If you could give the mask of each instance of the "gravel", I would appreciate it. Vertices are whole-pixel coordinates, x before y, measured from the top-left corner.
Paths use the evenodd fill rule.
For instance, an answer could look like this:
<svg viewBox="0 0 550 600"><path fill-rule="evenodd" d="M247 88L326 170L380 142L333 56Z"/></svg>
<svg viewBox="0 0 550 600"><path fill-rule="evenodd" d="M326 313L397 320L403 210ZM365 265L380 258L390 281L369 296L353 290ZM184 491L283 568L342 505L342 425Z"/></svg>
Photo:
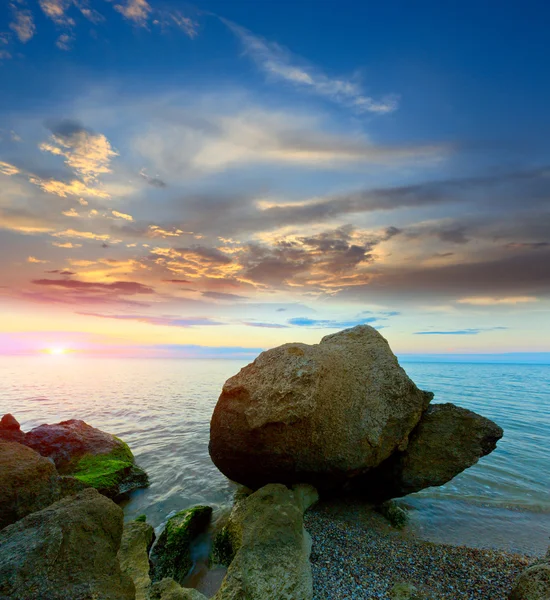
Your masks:
<svg viewBox="0 0 550 600"><path fill-rule="evenodd" d="M351 501L339 501L315 505L305 514L305 527L312 537L313 544L311 558L313 576L314 600L366 600L391 599L390 591L395 584L404 583L413 584L420 592L419 598L438 600L506 600L516 578L532 561L531 557L494 550L477 549L426 542L411 535L407 530L395 531L377 512Z"/></svg>

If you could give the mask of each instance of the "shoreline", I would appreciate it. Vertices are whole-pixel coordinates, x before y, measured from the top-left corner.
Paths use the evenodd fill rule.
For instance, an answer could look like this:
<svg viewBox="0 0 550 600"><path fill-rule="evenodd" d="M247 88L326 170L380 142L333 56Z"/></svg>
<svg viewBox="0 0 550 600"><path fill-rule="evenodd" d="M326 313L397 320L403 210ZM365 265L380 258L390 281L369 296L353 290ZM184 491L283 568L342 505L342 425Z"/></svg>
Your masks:
<svg viewBox="0 0 550 600"><path fill-rule="evenodd" d="M532 563L535 557L501 550L476 548L432 542L421 539L412 526L397 531L379 514L358 501L322 501L308 510L304 517L304 525L312 538L311 562L313 575L314 600L388 599L391 588L396 584L413 584L427 599L436 600L506 600L518 575Z"/></svg>

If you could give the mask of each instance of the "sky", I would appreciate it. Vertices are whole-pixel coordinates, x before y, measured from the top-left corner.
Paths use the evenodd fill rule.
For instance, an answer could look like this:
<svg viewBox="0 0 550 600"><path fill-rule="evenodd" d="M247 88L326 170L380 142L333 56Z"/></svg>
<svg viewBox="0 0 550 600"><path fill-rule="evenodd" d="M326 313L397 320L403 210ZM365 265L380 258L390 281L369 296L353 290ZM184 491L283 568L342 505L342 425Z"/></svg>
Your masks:
<svg viewBox="0 0 550 600"><path fill-rule="evenodd" d="M0 354L73 351L82 353L149 356L238 356L292 341L317 343L324 335L362 323L379 329L396 352L410 354L544 353L550 351L550 80L549 7L543 2L332 1L204 0L193 3L149 0L11 0L0 6Z"/></svg>

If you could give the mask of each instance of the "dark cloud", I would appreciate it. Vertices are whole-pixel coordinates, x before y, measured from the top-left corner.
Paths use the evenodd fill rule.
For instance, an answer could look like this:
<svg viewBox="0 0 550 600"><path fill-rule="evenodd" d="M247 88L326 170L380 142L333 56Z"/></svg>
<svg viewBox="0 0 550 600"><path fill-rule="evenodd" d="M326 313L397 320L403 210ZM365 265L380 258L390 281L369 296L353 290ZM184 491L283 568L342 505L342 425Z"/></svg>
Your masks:
<svg viewBox="0 0 550 600"><path fill-rule="evenodd" d="M412 299L433 300L450 300L462 297L479 296L523 296L546 297L550 296L550 252L547 248L532 252L526 252L516 255L505 255L498 258L482 260L478 257L476 262L420 267L406 263L390 269L377 268L375 277L367 284L343 290L334 295L334 299L342 299L406 302Z"/></svg>
<svg viewBox="0 0 550 600"><path fill-rule="evenodd" d="M182 279L164 279L161 281L165 283L180 284L191 284L192 282L188 280Z"/></svg>
<svg viewBox="0 0 550 600"><path fill-rule="evenodd" d="M139 174L147 183L153 187L160 188L160 189L168 187L167 186L167 184L161 179L157 177L152 177L146 174L146 172L142 170Z"/></svg>
<svg viewBox="0 0 550 600"><path fill-rule="evenodd" d="M83 133L94 133L83 126L83 124L76 120L70 119L62 119L60 120L49 120L45 122L46 128L50 130L53 135L63 141L68 142L72 140L79 135Z"/></svg>
<svg viewBox="0 0 550 600"><path fill-rule="evenodd" d="M441 241L445 242L449 242L457 244L467 244L470 240L466 237L465 228L461 227L460 228L443 230L438 232L438 236Z"/></svg>
<svg viewBox="0 0 550 600"><path fill-rule="evenodd" d="M240 301L248 299L248 297L230 293L217 292L213 291L206 291L202 292L202 296L208 298L220 300Z"/></svg>
<svg viewBox="0 0 550 600"><path fill-rule="evenodd" d="M54 269L56 270L51 270L45 271L45 273L52 274L57 274L67 276L71 276L76 274L75 272L64 270Z"/></svg>

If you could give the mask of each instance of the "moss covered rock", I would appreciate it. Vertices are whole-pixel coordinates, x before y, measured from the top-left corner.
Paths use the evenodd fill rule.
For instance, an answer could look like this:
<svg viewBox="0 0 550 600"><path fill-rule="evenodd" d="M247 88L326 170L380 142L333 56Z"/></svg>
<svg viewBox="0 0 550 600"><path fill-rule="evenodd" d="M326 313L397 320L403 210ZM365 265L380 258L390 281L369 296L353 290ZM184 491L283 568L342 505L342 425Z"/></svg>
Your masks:
<svg viewBox="0 0 550 600"><path fill-rule="evenodd" d="M147 590L151 583L150 574L149 552L154 540L155 536L153 527L144 522L132 521L124 524L120 548L118 552L119 561L122 572L130 576L134 583L136 590L136 600L146 600L147 596Z"/></svg>
<svg viewBox="0 0 550 600"><path fill-rule="evenodd" d="M153 564L153 581L158 581L170 576L182 585L193 564L190 551L192 541L199 535L207 530L212 516L212 508L208 506L196 506L189 509L181 511L169 519L164 529L153 548L150 556Z"/></svg>
<svg viewBox="0 0 550 600"><path fill-rule="evenodd" d="M135 459L128 445L115 436L92 427L80 420L69 420L51 425L42 425L26 433L24 443L44 456L51 458L61 474L73 476L85 486L92 487L111 498L115 498L131 491L148 485L148 475L135 464Z"/></svg>
<svg viewBox="0 0 550 600"><path fill-rule="evenodd" d="M409 517L407 510L402 507L394 501L388 501L376 507L376 510L385 517L392 526L398 529L402 529L407 524Z"/></svg>
<svg viewBox="0 0 550 600"><path fill-rule="evenodd" d="M317 497L314 489L309 486L304 489L299 485L294 491L281 484L269 484L236 504L218 542L221 553L225 552L228 559L233 557L215 600L261 600L271 598L279 600L310 600L313 596L310 560L311 540L303 525L303 512Z"/></svg>
<svg viewBox="0 0 550 600"><path fill-rule="evenodd" d="M184 588L181 586L171 578L166 578L158 582L153 584L149 590L149 594L147 600L207 600L206 596L194 589L188 588Z"/></svg>

